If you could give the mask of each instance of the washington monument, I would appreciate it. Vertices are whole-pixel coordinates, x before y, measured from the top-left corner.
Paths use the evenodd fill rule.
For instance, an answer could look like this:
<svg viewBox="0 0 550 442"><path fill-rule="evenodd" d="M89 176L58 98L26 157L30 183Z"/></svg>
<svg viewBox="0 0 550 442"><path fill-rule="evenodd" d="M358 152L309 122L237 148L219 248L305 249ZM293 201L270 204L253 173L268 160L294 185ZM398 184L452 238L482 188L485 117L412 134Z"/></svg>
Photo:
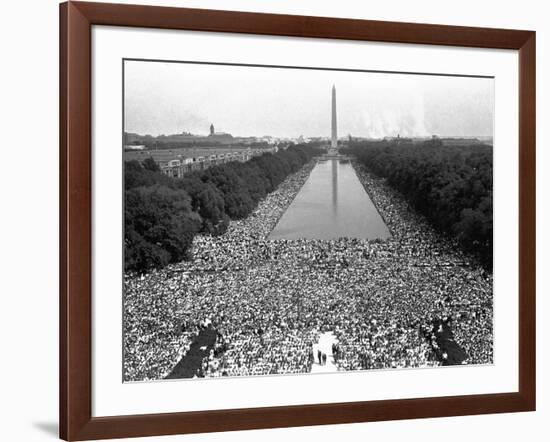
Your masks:
<svg viewBox="0 0 550 442"><path fill-rule="evenodd" d="M331 137L331 149L337 149L338 145L337 130L337 123L336 100L336 92L335 85L333 85L332 90L332 114Z"/></svg>

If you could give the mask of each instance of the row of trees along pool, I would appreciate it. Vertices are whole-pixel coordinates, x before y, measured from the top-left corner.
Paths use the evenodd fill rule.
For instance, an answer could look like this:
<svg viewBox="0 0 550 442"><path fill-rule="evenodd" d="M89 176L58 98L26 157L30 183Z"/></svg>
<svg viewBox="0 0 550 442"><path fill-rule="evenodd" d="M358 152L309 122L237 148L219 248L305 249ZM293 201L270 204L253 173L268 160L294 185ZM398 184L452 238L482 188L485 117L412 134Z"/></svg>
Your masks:
<svg viewBox="0 0 550 442"><path fill-rule="evenodd" d="M157 164L151 157L142 162L134 161L125 161L125 270L143 272L188 258L194 235L201 232L217 235L226 231L230 219L243 219L252 212L260 200L275 189L288 175L297 171L317 153L313 146L297 145L273 154L265 154L243 163L232 162L210 168L204 171L190 173L181 178L173 178L162 174Z"/></svg>
<svg viewBox="0 0 550 442"><path fill-rule="evenodd" d="M365 141L351 142L346 151L356 156L359 162L376 175L387 179L388 184L399 191L416 211L424 215L437 230L456 240L465 251L475 255L487 270L492 270L493 242L492 175L493 175L492 146L481 144L469 145L466 140L464 145L445 146L438 140L430 140L423 143L384 141Z"/></svg>

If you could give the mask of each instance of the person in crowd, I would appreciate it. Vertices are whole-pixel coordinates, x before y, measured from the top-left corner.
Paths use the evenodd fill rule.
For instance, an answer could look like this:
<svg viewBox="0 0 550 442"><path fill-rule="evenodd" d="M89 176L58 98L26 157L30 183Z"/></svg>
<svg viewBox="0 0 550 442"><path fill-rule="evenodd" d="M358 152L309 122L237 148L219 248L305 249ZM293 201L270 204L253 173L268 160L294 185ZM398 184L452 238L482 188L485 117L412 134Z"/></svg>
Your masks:
<svg viewBox="0 0 550 442"><path fill-rule="evenodd" d="M450 239L442 237L420 216L408 210L408 204L382 180L371 175L359 165L353 164L358 176L391 232L391 237L386 241L346 238L330 240L269 240L269 234L309 175L310 165L288 178L263 200L248 218L231 222L227 232L221 236L199 235L194 238L192 259L141 275L126 273L124 277L124 379L134 381L164 378L189 350L201 329L210 328L216 331L216 343L196 375L210 377L309 373L315 361L314 350L322 333L332 331L337 339L331 350L338 370L355 370L437 366L443 364L446 353L437 348L437 338L432 332L434 322L445 319L451 327L454 339L468 357L463 363L485 364L493 361L493 323L492 276L471 262ZM320 364L326 364L326 357L319 349L316 356Z"/></svg>

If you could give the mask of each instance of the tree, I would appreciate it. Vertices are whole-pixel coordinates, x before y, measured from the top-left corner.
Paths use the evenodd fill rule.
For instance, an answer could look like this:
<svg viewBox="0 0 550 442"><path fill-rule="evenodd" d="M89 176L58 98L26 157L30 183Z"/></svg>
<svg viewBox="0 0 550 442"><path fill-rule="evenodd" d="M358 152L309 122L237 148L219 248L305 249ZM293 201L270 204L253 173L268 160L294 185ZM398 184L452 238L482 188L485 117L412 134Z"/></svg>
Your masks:
<svg viewBox="0 0 550 442"><path fill-rule="evenodd" d="M157 184L162 184L168 187L172 187L174 182L173 179L157 171L146 169L136 160L126 161L124 169L124 185L126 190L136 187L145 186L151 186Z"/></svg>
<svg viewBox="0 0 550 442"><path fill-rule="evenodd" d="M192 173L179 180L176 180L176 186L181 189L185 190L191 198L191 202L192 210L198 213L202 220L202 231L208 233L216 235L225 232L229 222L229 218L225 211L224 195L219 189L210 182L203 182L197 173Z"/></svg>
<svg viewBox="0 0 550 442"><path fill-rule="evenodd" d="M205 171L203 178L206 182L210 182L222 192L224 196L224 209L230 218L235 219L241 219L245 217L251 212L254 207L253 201L248 192L245 182L236 174L234 166L230 165L223 165L213 167Z"/></svg>
<svg viewBox="0 0 550 442"><path fill-rule="evenodd" d="M188 257L194 235L200 231L212 234L220 234L226 231L230 219L240 219L249 215L265 195L273 190L292 172L297 170L313 157L315 150L311 146L292 146L275 154L256 157L245 163L233 162L213 167L201 172L192 172L181 178L168 177L162 173L152 158L148 158L140 164L137 160L125 162L125 269L143 272L153 268L160 268L170 263L177 262Z"/></svg>
<svg viewBox="0 0 550 442"><path fill-rule="evenodd" d="M160 168L157 163L156 163L152 157L147 157L142 163L143 168L150 171L155 172L160 172Z"/></svg>
<svg viewBox="0 0 550 442"><path fill-rule="evenodd" d="M432 140L419 145L396 143L391 141L369 142L350 142L349 153L354 154L361 163L376 175L386 178L389 185L400 191L411 206L426 217L435 228L445 235L456 238L464 250L477 256L488 269L492 268L492 146L482 145L466 145L445 146L439 139L437 143Z"/></svg>
<svg viewBox="0 0 550 442"><path fill-rule="evenodd" d="M134 270L143 271L164 266L169 263L178 262L188 257L194 235L200 229L201 223L200 215L191 211L190 198L185 191L172 189L159 185L147 187L137 187L126 191L125 200L125 268Z"/></svg>

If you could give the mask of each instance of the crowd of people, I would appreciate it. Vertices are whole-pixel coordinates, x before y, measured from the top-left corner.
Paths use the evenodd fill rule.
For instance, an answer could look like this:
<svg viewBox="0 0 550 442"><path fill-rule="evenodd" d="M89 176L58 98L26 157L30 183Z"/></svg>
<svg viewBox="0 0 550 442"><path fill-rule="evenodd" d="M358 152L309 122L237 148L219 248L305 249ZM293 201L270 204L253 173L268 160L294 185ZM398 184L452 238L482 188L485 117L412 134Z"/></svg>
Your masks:
<svg viewBox="0 0 550 442"><path fill-rule="evenodd" d="M193 260L168 266L141 276L128 273L125 278L124 357L124 380L133 381L165 378L185 354L202 326L216 329L217 339L199 374L206 377L308 373L316 359L314 348L322 332L333 332L337 339L333 356L339 370L437 366L445 362L435 340L425 333L437 319L450 321L456 343L466 352L468 364L492 364L492 277L464 256L452 242L437 235L424 219L412 211L404 200L381 179L376 178L354 162L357 174L393 235L387 240L379 241L345 238L334 240L268 240L269 234L306 180L315 163L311 162L286 180L262 201L251 215L243 220L231 221L228 231L220 236L196 236L193 245Z"/></svg>

